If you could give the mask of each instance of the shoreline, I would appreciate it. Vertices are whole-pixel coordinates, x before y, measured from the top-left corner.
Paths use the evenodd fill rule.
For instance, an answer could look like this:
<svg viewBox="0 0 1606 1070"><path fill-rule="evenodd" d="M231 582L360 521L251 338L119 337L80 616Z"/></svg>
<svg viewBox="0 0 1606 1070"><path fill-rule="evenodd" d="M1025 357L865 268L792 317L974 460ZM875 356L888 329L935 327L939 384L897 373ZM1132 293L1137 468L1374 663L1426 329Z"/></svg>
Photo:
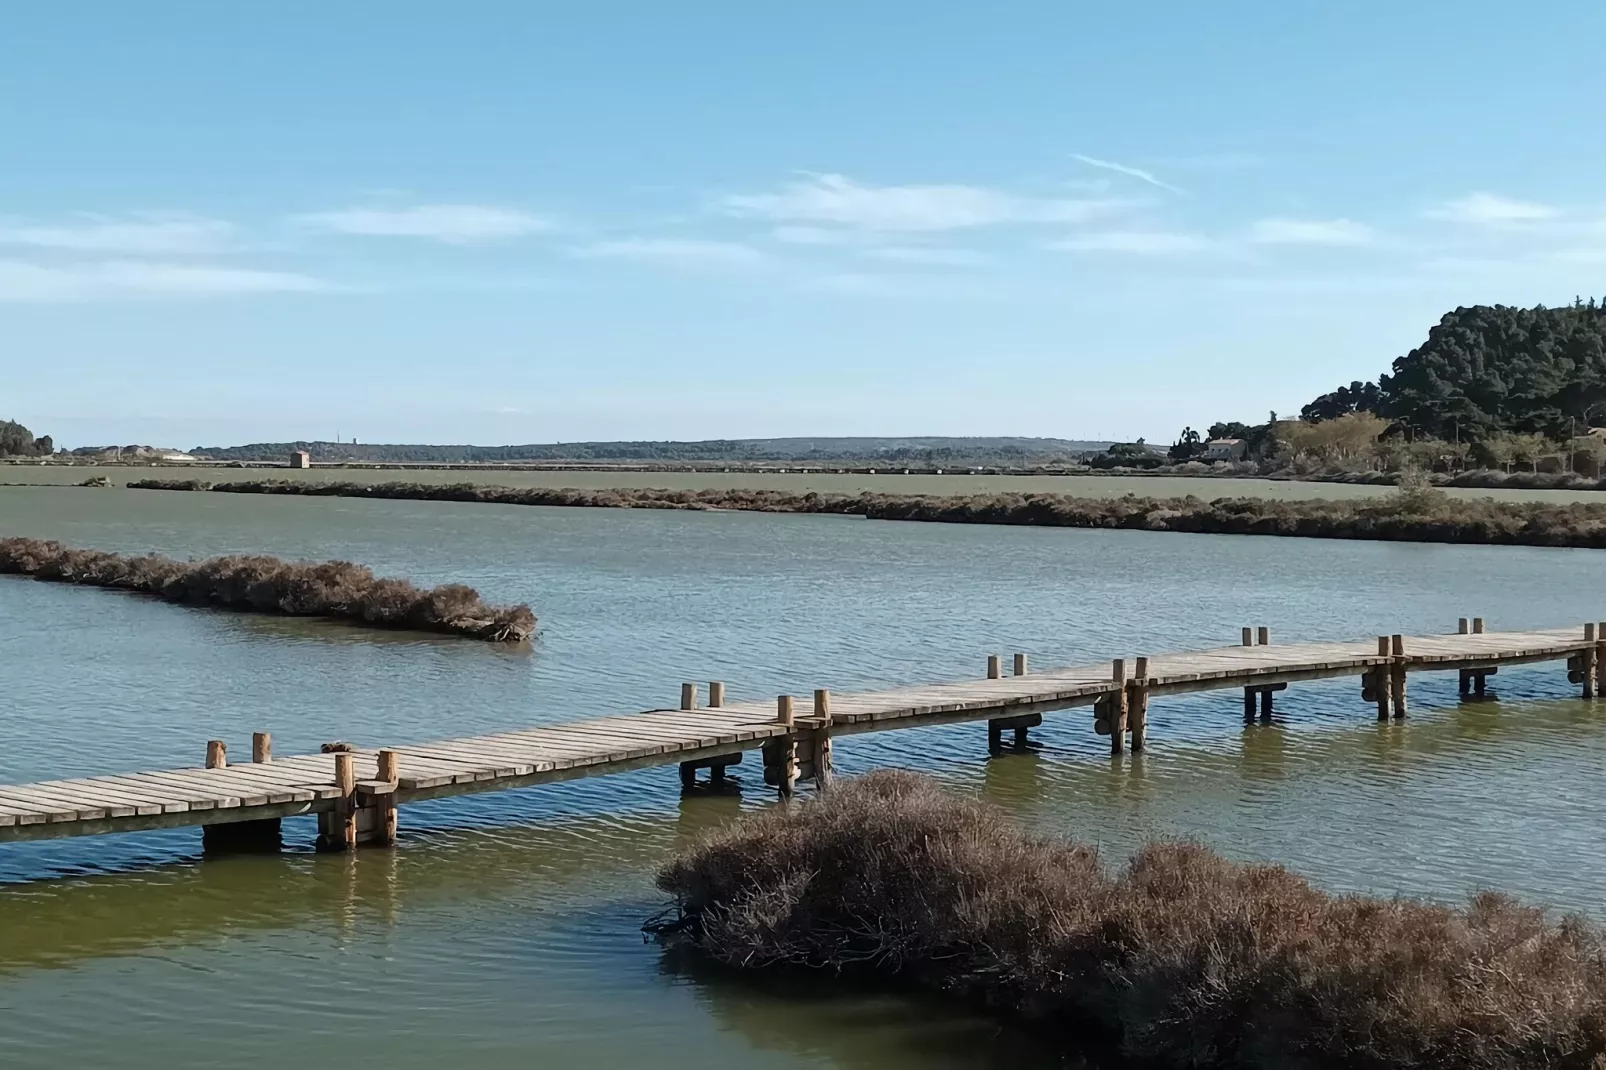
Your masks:
<svg viewBox="0 0 1606 1070"><path fill-rule="evenodd" d="M1454 544L1606 548L1606 504L1562 504L1455 499L1431 487L1405 489L1383 498L1337 501L1325 499L1285 500L1258 498L1080 498L1045 493L937 496L877 494L839 495L766 491L579 490L459 484L296 482L277 480L213 483L196 480L137 480L128 489L218 493L293 495L562 507L715 510L862 516L880 520L1109 529Z"/></svg>

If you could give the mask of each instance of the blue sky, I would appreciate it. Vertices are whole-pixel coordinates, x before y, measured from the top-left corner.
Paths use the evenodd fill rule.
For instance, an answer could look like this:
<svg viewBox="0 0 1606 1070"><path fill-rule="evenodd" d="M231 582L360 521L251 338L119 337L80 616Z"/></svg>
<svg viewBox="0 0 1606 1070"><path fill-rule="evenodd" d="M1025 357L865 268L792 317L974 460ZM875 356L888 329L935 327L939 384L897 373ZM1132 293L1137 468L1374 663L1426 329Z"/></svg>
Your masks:
<svg viewBox="0 0 1606 1070"><path fill-rule="evenodd" d="M481 442L834 434L1022 434L1169 439L1184 425L1290 411L1342 381L1374 377L1456 304L1562 302L1606 290L1606 140L1599 136L1606 7L1582 3L1213 3L493 3L61 3L8 9L0 48L0 412L71 445L137 441L179 446L290 438Z"/></svg>

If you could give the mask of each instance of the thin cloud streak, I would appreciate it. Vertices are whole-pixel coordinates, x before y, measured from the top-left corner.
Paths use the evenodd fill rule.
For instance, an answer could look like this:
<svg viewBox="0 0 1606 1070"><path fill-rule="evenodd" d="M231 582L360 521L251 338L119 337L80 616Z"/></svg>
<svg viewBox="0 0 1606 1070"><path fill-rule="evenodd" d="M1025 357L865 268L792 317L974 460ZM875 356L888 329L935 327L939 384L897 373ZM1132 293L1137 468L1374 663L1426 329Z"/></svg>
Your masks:
<svg viewBox="0 0 1606 1070"><path fill-rule="evenodd" d="M427 239L449 244L472 244L510 240L550 230L551 223L520 210L491 206L460 204L434 204L395 209L357 207L331 211L302 214L292 218L297 223L308 228L346 235Z"/></svg>
<svg viewBox="0 0 1606 1070"><path fill-rule="evenodd" d="M86 213L72 218L70 222L51 224L0 221L0 244L76 252L133 254L149 256L202 254L223 251L233 240L237 229L227 221L175 213L137 213L121 217Z"/></svg>
<svg viewBox="0 0 1606 1070"><path fill-rule="evenodd" d="M1117 162L1088 156L1073 152L1073 158L1087 165L1132 177L1163 190L1183 195L1183 190L1161 180L1149 171Z"/></svg>
<svg viewBox="0 0 1606 1070"><path fill-rule="evenodd" d="M1200 235L1182 232L1132 230L1095 232L1059 240L1049 244L1049 248L1062 251L1151 255L1172 255L1196 252L1209 248L1212 243Z"/></svg>
<svg viewBox="0 0 1606 1070"><path fill-rule="evenodd" d="M658 265L706 268L754 268L768 265L771 259L760 251L742 243L696 239L655 239L638 238L600 242L570 249L572 255L587 258L618 259Z"/></svg>
<svg viewBox="0 0 1606 1070"><path fill-rule="evenodd" d="M1305 220L1281 218L1268 218L1256 222L1250 227L1249 239L1252 243L1267 245L1296 245L1359 246L1372 244L1377 236L1370 226L1342 218L1329 220Z"/></svg>
<svg viewBox="0 0 1606 1070"><path fill-rule="evenodd" d="M1552 206L1536 202L1523 201L1480 191L1441 204L1429 209L1425 214L1430 218L1452 222L1480 225L1490 225L1537 222L1556 218L1561 213Z"/></svg>
<svg viewBox="0 0 1606 1070"><path fill-rule="evenodd" d="M61 266L50 266L15 260L0 260L0 303L55 303L138 297L194 297L327 292L342 289L326 281L302 273L209 265L137 260L112 260Z"/></svg>

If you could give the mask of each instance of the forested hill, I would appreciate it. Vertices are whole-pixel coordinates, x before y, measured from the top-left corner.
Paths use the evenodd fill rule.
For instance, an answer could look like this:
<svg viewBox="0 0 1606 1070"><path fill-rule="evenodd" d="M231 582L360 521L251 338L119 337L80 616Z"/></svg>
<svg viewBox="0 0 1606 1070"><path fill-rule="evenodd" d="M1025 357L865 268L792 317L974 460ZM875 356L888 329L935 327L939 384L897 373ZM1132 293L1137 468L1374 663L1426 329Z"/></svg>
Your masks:
<svg viewBox="0 0 1606 1070"><path fill-rule="evenodd" d="M1314 401L1301 412L1306 420L1324 420L1355 411L1373 412L1416 437L1479 441L1507 432L1535 432L1560 441L1606 422L1606 305L1591 300L1564 307L1527 309L1496 305L1463 307L1444 315L1421 346L1393 362L1392 374L1382 374L1375 383L1354 382Z"/></svg>
<svg viewBox="0 0 1606 1070"><path fill-rule="evenodd" d="M560 443L497 446L304 442L259 443L228 447L197 447L193 453L219 460L282 460L291 450L306 450L315 461L353 461L431 463L485 463L538 461L699 462L744 462L820 460L938 463L1012 463L1065 460L1110 443L1041 438L1003 437L831 437L725 440L686 442L662 441Z"/></svg>

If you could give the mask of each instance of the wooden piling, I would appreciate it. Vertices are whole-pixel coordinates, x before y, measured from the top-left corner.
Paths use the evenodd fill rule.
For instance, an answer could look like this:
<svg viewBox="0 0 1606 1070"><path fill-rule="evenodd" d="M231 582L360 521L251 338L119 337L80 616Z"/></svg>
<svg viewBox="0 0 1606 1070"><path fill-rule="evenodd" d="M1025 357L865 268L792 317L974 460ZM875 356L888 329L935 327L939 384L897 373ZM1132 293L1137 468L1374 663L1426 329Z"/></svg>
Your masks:
<svg viewBox="0 0 1606 1070"><path fill-rule="evenodd" d="M1269 628L1265 626L1258 627L1257 638L1257 645L1269 645L1270 641L1270 632Z"/></svg>
<svg viewBox="0 0 1606 1070"><path fill-rule="evenodd" d="M1596 669L1596 696L1606 695L1606 621L1598 623L1596 629L1595 663Z"/></svg>
<svg viewBox="0 0 1606 1070"><path fill-rule="evenodd" d="M1472 623L1472 634L1485 634L1485 620L1481 617L1474 617Z"/></svg>
<svg viewBox="0 0 1606 1070"><path fill-rule="evenodd" d="M1596 655L1597 634L1595 622L1588 622L1583 625L1584 639L1587 645L1580 653L1581 684L1582 698L1593 699L1596 695L1598 666Z"/></svg>
<svg viewBox="0 0 1606 1070"><path fill-rule="evenodd" d="M794 724L794 700L792 695L780 695L777 699L777 710L776 723L790 727Z"/></svg>
<svg viewBox="0 0 1606 1070"><path fill-rule="evenodd" d="M1125 658L1112 659L1112 679L1120 684L1117 690L1106 697L1107 709L1107 718L1110 728L1111 750L1112 756L1123 754L1125 749L1125 736L1127 728L1127 707Z"/></svg>
<svg viewBox="0 0 1606 1070"><path fill-rule="evenodd" d="M1378 722L1385 723L1390 721L1392 693L1392 665L1386 662L1377 666L1374 676L1374 688ZM1377 636L1377 655L1384 658L1391 658L1392 643L1390 636Z"/></svg>
<svg viewBox="0 0 1606 1070"><path fill-rule="evenodd" d="M710 681L708 685L709 691L709 699L708 704L710 708L722 708L724 704L725 692L725 684L721 681Z"/></svg>
<svg viewBox="0 0 1606 1070"><path fill-rule="evenodd" d="M1407 711L1407 669L1404 654L1402 634L1393 634L1390 638L1390 651L1392 659L1390 696L1393 717L1396 721L1404 719Z"/></svg>
<svg viewBox="0 0 1606 1070"><path fill-rule="evenodd" d="M1028 655L1025 653L1015 653L1013 657L1013 674L1016 676L1024 676L1028 674Z"/></svg>
<svg viewBox="0 0 1606 1070"><path fill-rule="evenodd" d="M683 683L681 689L680 710L692 710L696 708L697 700L697 686L693 683Z"/></svg>
<svg viewBox="0 0 1606 1070"><path fill-rule="evenodd" d="M813 715L822 720L825 725L829 725L831 720L830 704L831 700L831 692L826 689L815 689L813 699Z"/></svg>
<svg viewBox="0 0 1606 1070"><path fill-rule="evenodd" d="M1458 619L1458 634L1469 634L1470 626L1469 618L1463 617Z"/></svg>
<svg viewBox="0 0 1606 1070"><path fill-rule="evenodd" d="M987 661L987 679L1000 679L1002 676L1002 664L1000 656L996 655L989 655Z"/></svg>
<svg viewBox="0 0 1606 1070"><path fill-rule="evenodd" d="M1141 655L1135 660L1134 677L1128 688L1127 706L1131 738L1131 748L1134 754L1142 752L1146 748L1147 718L1149 699L1149 658Z"/></svg>
<svg viewBox="0 0 1606 1070"><path fill-rule="evenodd" d="M357 845L358 819L354 757L351 752L336 752L334 756L334 782L339 793L334 802L334 810L319 816L320 832L318 842L318 849L328 851L345 851L354 849Z"/></svg>
<svg viewBox="0 0 1606 1070"><path fill-rule="evenodd" d="M227 768L227 751L226 742L219 740L212 740L207 743L205 762L205 767L209 769Z"/></svg>
<svg viewBox="0 0 1606 1070"><path fill-rule="evenodd" d="M254 732L252 739L252 762L257 764L268 763L272 762L272 739L270 733L262 732Z"/></svg>
<svg viewBox="0 0 1606 1070"><path fill-rule="evenodd" d="M1241 645L1246 647L1254 645L1254 635L1252 627L1244 627L1242 630Z"/></svg>
<svg viewBox="0 0 1606 1070"><path fill-rule="evenodd" d="M395 799L394 786L399 782L399 755L395 750L383 749L377 755L377 780L392 786L392 790L375 796L375 807L374 842L386 846L395 845L398 833L398 810Z"/></svg>

